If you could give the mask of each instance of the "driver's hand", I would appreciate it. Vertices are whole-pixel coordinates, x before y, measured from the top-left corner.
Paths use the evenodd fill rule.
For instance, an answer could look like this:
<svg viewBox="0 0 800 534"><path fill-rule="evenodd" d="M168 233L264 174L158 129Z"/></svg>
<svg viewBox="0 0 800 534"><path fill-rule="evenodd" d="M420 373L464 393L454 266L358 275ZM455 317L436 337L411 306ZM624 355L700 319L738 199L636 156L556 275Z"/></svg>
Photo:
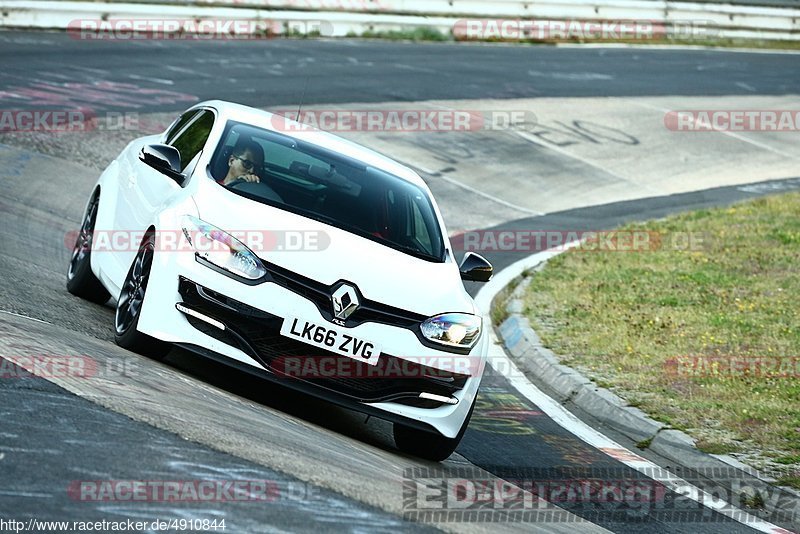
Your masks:
<svg viewBox="0 0 800 534"><path fill-rule="evenodd" d="M237 177L237 179L239 179L252 183L260 183L260 178L256 175L251 173L249 174L244 174Z"/></svg>

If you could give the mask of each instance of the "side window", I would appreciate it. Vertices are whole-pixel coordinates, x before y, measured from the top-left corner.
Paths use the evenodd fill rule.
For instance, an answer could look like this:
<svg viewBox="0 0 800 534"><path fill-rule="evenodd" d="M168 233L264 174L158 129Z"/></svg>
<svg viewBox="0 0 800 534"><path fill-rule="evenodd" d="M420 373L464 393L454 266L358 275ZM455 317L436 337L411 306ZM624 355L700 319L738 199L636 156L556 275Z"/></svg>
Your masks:
<svg viewBox="0 0 800 534"><path fill-rule="evenodd" d="M166 143L170 145L176 136L180 131L190 120L193 117L198 113L198 110L192 110L183 114L172 126L169 130L166 136Z"/></svg>
<svg viewBox="0 0 800 534"><path fill-rule="evenodd" d="M195 157L201 151L209 136L214 123L214 114L210 111L202 111L189 125L171 144L179 151L183 167L182 171L186 169Z"/></svg>

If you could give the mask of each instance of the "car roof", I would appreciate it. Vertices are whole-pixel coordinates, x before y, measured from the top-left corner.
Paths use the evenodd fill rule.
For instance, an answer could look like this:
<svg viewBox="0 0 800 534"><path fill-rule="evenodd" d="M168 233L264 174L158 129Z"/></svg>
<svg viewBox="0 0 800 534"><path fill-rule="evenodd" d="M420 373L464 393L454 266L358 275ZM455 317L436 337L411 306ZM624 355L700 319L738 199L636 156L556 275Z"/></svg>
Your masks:
<svg viewBox="0 0 800 534"><path fill-rule="evenodd" d="M332 134L281 116L279 124L272 118L279 116L260 109L221 100L210 100L198 104L192 108L206 107L216 109L221 119L241 122L304 141L355 159L408 181L428 192L428 187L418 174L409 168L375 151L353 142ZM286 125L285 129L277 128L277 124Z"/></svg>

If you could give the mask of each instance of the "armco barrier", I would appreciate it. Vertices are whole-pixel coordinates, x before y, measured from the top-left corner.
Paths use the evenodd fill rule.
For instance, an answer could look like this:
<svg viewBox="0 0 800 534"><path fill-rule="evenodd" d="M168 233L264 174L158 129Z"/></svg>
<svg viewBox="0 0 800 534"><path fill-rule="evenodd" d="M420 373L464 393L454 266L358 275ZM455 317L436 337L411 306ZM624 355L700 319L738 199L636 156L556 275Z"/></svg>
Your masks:
<svg viewBox="0 0 800 534"><path fill-rule="evenodd" d="M120 3L37 1L21 3L0 0L0 28L32 28L67 29L74 26L76 21L87 20L191 20L195 21L212 20L235 20L270 21L270 29L277 28L276 34L286 33L285 23L291 31L303 33L305 28L318 28L320 22L324 23L323 37L341 37L350 34L360 35L370 30L402 30L421 27L433 28L445 34L450 32L456 20L443 17L405 16L378 16L366 12L356 13L336 11L290 11L227 7L201 7L197 6Z"/></svg>
<svg viewBox="0 0 800 534"><path fill-rule="evenodd" d="M492 2L473 0L211 0L188 3L184 0L128 3L120 2L19 1L0 0L0 27L65 28L76 19L164 18L266 20L276 23L300 21L324 21L332 37L376 31L406 30L423 27L437 30L448 36L458 21L467 18L493 19L504 18L544 21L647 21L667 27L681 27L687 24L700 24L709 29L714 36L736 39L800 40L800 8L681 2L658 0L597 0L590 2L583 0L496 0Z"/></svg>
<svg viewBox="0 0 800 534"><path fill-rule="evenodd" d="M345 11L356 12L360 11L402 13L423 13L449 16L464 14L498 16L526 16L541 1L504 0L326 0L141 0L136 3L239 7L267 9ZM799 0L695 0L695 4L731 4L740 6L798 8ZM665 0L639 0L639 3L647 3L662 8L676 2ZM589 1L577 2L593 6L597 3ZM110 3L120 2L123 0L105 0Z"/></svg>

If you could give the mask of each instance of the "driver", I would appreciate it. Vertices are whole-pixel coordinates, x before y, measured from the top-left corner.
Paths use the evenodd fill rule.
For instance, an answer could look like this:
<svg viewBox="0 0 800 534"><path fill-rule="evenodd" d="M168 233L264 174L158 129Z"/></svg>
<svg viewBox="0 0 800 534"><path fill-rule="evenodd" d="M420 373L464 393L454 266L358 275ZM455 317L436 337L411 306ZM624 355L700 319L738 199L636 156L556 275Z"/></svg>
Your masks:
<svg viewBox="0 0 800 534"><path fill-rule="evenodd" d="M226 186L239 179L252 183L260 183L259 173L264 163L264 155L263 148L257 143L251 140L240 140L235 146L228 160L228 171L224 179L217 182Z"/></svg>

